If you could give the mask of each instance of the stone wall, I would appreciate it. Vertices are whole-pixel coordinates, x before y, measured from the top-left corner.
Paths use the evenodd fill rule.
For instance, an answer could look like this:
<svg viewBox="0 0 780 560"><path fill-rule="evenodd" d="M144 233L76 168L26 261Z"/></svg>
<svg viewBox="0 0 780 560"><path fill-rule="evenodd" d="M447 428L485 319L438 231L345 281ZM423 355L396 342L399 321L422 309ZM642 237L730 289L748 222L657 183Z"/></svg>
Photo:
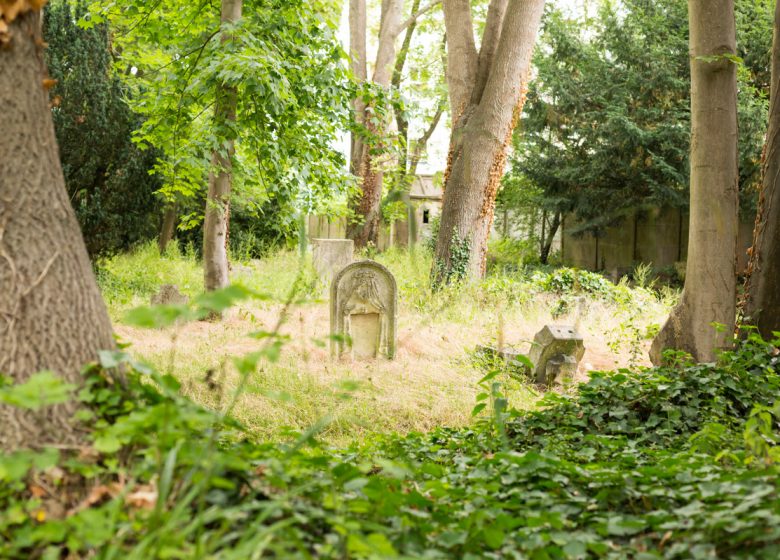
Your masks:
<svg viewBox="0 0 780 560"><path fill-rule="evenodd" d="M652 264L656 269L672 267L679 262L685 261L687 254L688 228L688 215L675 208L656 208L638 212L628 215L622 222L607 228L598 238L591 233L572 234L571 230L576 228L576 221L570 216L563 221L562 259L565 264L589 270L604 271L617 278L629 272L639 263ZM741 273L747 265L747 250L752 244L752 221L742 221L739 228L738 249L738 269Z"/></svg>

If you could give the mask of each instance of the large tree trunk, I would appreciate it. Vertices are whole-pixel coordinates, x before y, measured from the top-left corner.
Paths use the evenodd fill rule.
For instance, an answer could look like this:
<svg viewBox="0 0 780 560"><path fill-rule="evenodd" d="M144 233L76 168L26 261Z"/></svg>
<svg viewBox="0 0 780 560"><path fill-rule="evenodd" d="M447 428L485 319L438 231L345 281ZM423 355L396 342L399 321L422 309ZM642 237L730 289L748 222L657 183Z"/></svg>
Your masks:
<svg viewBox="0 0 780 560"><path fill-rule="evenodd" d="M226 149L218 148L213 152L205 212L203 249L205 288L208 292L229 286L229 271L227 251L230 200L232 180L232 160L235 150L234 141L229 139ZM234 86L217 85L215 112L215 125L220 128L224 128L225 123L236 122L237 90ZM241 18L242 0L222 0L221 23L234 23ZM232 39L230 34L223 34L222 44Z"/></svg>
<svg viewBox="0 0 780 560"><path fill-rule="evenodd" d="M462 0L451 0L444 3L448 45L448 77L453 115L453 126L441 221L433 272L435 283L440 284L465 275L476 277L484 275L487 249L487 241L493 218L496 196L505 165L507 147L524 102L533 49L544 5L544 0L492 0L489 7L486 26L479 56L474 48L469 3Z"/></svg>
<svg viewBox="0 0 780 560"><path fill-rule="evenodd" d="M691 67L691 124L690 223L685 285L681 300L652 344L651 357L654 363L660 363L662 350L673 348L686 351L699 361L713 361L717 350L728 347L733 337L736 307L736 257L738 218L738 178L736 80L736 64L727 57L735 56L735 31L734 0L689 0ZM716 331L712 323L717 323L725 327Z"/></svg>
<svg viewBox="0 0 780 560"><path fill-rule="evenodd" d="M79 383L81 366L98 358L98 349L114 349L111 323L94 278L81 233L66 192L47 95L42 83L45 74L39 12L27 10L14 19L0 5L0 23L10 24L5 30L0 26L0 147L0 372L21 383L40 370L52 370L72 383ZM74 405L59 405L31 412L0 405L0 450L7 451L22 447L37 448L50 444L71 444L79 441L79 434L71 420Z"/></svg>
<svg viewBox="0 0 780 560"><path fill-rule="evenodd" d="M745 321L756 326L763 337L767 339L773 338L773 332L780 331L780 184L780 96L780 1L775 9L774 31L772 57L770 108L763 174L763 179L753 243L746 284L746 297L744 309Z"/></svg>

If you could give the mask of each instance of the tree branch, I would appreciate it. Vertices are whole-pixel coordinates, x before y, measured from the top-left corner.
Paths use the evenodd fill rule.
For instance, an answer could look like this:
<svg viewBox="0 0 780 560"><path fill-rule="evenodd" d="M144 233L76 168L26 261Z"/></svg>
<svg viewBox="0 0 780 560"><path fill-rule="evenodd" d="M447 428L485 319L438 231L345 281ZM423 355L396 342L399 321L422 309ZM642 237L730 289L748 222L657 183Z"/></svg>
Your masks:
<svg viewBox="0 0 780 560"><path fill-rule="evenodd" d="M433 0L433 1L421 8L413 14L398 27L397 33L399 34L405 29L414 23L422 16L431 10L435 7L442 3L442 0Z"/></svg>
<svg viewBox="0 0 780 560"><path fill-rule="evenodd" d="M479 103L483 94L485 85L492 66L494 56L500 40L504 17L507 9L508 0L491 0L489 6L487 16L477 63L477 70L474 87L471 97L471 103L475 105Z"/></svg>
<svg viewBox="0 0 780 560"><path fill-rule="evenodd" d="M422 153L436 128L445 110L446 102L443 97L438 103L437 110L428 128L420 138L416 142L410 160L410 166L408 174L413 177L416 175L416 170L419 162L422 156Z"/></svg>

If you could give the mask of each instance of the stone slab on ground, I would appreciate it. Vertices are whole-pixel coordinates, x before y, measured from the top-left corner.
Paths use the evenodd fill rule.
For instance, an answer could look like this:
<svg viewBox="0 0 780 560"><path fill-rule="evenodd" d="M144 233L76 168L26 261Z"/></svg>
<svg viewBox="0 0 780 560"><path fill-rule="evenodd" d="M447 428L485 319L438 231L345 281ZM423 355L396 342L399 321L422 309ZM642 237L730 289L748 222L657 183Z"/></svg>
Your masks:
<svg viewBox="0 0 780 560"><path fill-rule="evenodd" d="M189 297L180 293L178 287L172 284L166 284L161 286L157 293L152 296L151 301L151 305L177 305L189 303Z"/></svg>

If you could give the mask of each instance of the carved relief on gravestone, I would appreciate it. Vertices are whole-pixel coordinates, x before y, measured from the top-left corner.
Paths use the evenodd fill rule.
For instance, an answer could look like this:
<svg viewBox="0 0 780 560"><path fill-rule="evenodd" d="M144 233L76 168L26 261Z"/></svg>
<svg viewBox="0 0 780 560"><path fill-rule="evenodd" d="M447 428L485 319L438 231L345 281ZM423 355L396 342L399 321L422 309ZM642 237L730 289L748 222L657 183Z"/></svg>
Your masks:
<svg viewBox="0 0 780 560"><path fill-rule="evenodd" d="M354 256L354 242L350 239L318 239L311 239L313 263L316 273L323 283L326 293L336 274L346 266L353 262Z"/></svg>
<svg viewBox="0 0 780 560"><path fill-rule="evenodd" d="M348 265L339 272L331 284L330 309L331 333L334 337L331 342L332 354L339 356L348 353L359 359L373 358L381 355L391 359L395 356L396 337L397 286L394 277L387 268L373 261L365 260Z"/></svg>
<svg viewBox="0 0 780 560"><path fill-rule="evenodd" d="M536 334L528 357L534 365L532 376L536 383L550 386L556 382L564 382L572 380L585 351L583 339L575 327L562 325L547 325Z"/></svg>

